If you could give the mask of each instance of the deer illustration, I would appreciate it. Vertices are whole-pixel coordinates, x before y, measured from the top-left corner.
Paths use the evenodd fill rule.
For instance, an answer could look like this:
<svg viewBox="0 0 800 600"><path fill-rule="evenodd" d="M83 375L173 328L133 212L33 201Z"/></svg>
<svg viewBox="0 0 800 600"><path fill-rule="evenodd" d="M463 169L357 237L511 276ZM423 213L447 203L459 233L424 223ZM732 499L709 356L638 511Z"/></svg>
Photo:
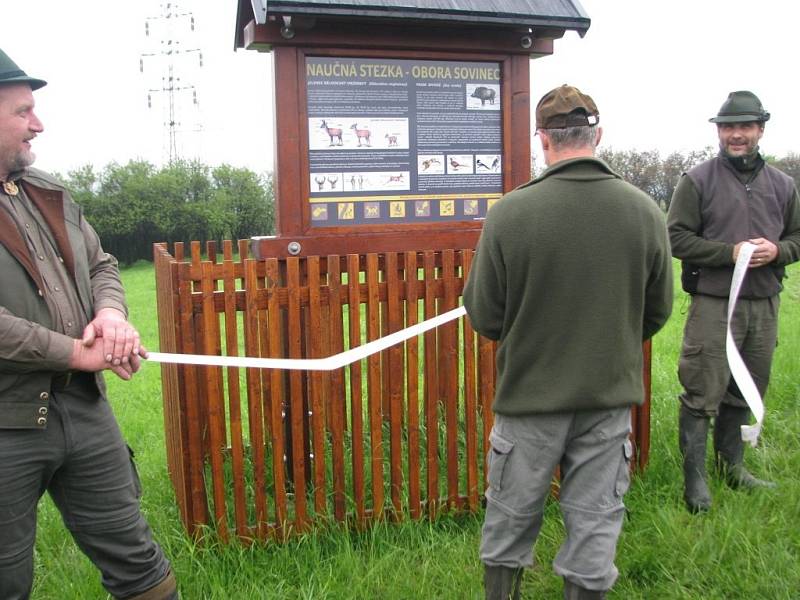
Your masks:
<svg viewBox="0 0 800 600"><path fill-rule="evenodd" d="M359 129L356 123L353 123L350 128L355 131L358 141L358 146L361 147L362 145L362 140L364 140L366 146L371 146L370 139L371 132L367 129Z"/></svg>
<svg viewBox="0 0 800 600"><path fill-rule="evenodd" d="M388 140L388 146L397 146L398 142L397 135L391 135L387 133L384 138Z"/></svg>
<svg viewBox="0 0 800 600"><path fill-rule="evenodd" d="M336 189L336 185L338 181L338 176L328 176L327 179L331 186L331 189Z"/></svg>
<svg viewBox="0 0 800 600"><path fill-rule="evenodd" d="M385 184L386 185L388 185L392 183L402 183L404 178L404 176L401 172L401 174L395 175L390 175L387 180Z"/></svg>
<svg viewBox="0 0 800 600"><path fill-rule="evenodd" d="M315 176L315 178L314 179L318 186L318 191L322 191L323 189L324 184L326 180L324 176Z"/></svg>
<svg viewBox="0 0 800 600"><path fill-rule="evenodd" d="M320 128L325 129L330 138L330 142L329 146L333 146L335 145L340 146L343 144L342 139L342 130L339 128L329 128L325 120L322 120ZM338 144L333 142L338 138Z"/></svg>

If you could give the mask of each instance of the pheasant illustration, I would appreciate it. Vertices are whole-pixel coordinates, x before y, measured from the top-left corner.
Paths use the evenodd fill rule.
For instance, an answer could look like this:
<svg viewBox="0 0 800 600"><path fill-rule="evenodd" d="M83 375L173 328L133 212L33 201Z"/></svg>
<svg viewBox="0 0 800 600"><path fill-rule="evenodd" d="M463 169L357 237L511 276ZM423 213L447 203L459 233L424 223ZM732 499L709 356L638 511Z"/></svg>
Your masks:
<svg viewBox="0 0 800 600"><path fill-rule="evenodd" d="M459 170L459 169L467 167L467 165L465 165L459 162L453 158L450 158L450 166L451 166L453 170Z"/></svg>

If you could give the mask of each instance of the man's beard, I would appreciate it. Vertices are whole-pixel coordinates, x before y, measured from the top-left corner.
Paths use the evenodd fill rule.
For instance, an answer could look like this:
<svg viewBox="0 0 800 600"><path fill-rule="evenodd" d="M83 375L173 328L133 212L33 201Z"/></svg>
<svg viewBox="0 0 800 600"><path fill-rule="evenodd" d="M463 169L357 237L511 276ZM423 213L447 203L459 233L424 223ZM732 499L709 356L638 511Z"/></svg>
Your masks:
<svg viewBox="0 0 800 600"><path fill-rule="evenodd" d="M15 172L26 168L32 165L35 161L36 156L33 151L28 150L28 151L19 152L12 159L9 172Z"/></svg>

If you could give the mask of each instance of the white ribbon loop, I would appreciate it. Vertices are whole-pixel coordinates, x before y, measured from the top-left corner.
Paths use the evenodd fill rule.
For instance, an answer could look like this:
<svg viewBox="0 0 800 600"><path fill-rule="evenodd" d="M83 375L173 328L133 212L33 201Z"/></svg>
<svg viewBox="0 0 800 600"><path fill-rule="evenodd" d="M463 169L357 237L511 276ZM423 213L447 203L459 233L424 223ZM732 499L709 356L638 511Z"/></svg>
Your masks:
<svg viewBox="0 0 800 600"><path fill-rule="evenodd" d="M465 308L462 306L363 345L326 358L303 359L265 358L148 352L148 360L153 362L231 367L284 369L289 370L334 370L359 360L460 317L466 313Z"/></svg>
<svg viewBox="0 0 800 600"><path fill-rule="evenodd" d="M764 416L764 405L760 394L737 348L732 334L731 327L734 311L742 283L747 273L748 266L756 246L750 243L744 243L740 248L733 274L728 303L728 319L726 341L726 353L731 373L744 399L755 417L756 421L753 425L741 425L741 432L742 440L755 447L758 441Z"/></svg>

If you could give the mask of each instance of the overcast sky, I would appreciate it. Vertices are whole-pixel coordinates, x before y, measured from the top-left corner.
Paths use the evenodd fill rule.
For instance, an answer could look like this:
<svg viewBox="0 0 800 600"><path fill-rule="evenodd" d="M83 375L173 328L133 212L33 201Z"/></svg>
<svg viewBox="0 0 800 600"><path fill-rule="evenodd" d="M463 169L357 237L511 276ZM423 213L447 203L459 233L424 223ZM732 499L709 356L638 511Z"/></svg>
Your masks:
<svg viewBox="0 0 800 600"><path fill-rule="evenodd" d="M164 133L168 119L168 93L150 92L152 108L147 105L148 90L159 90L169 67L159 40L171 39L187 52L174 58L175 75L186 90L175 93L179 154L215 165L224 162L262 172L273 170L273 92L270 54L233 49L236 0L215 0L175 3L194 16L196 29L192 32L188 16L166 21L158 18L166 1L110 2L106 0L9 0L3 3L3 30L0 45L28 74L48 80L48 85L36 93L37 110L46 130L34 143L38 167L63 172L90 163L98 167L139 157L159 164L169 156L169 136ZM762 141L763 151L778 156L800 151L795 117L800 101L800 80L796 73L796 28L800 18L800 2L773 0L581 0L593 23L583 40L573 31L556 41L554 55L532 61L532 105L550 88L565 83L576 85L596 99L605 133L603 144L618 149L658 150L662 152L698 150L717 143L714 126L708 123L730 91L743 88L754 91L773 115ZM190 85L197 91L198 106L193 105ZM203 67L199 66L197 49L203 52ZM151 37L145 36L145 21L150 24Z"/></svg>

